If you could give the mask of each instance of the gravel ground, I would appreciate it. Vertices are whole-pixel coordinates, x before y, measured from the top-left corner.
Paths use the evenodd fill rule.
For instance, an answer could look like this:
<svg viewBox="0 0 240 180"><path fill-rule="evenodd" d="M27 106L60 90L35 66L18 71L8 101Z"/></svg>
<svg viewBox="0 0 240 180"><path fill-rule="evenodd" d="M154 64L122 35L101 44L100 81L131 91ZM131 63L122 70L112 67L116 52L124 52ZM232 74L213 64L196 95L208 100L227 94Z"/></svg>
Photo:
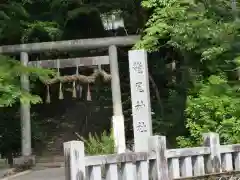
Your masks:
<svg viewBox="0 0 240 180"><path fill-rule="evenodd" d="M32 172L28 174L21 176L17 177L11 180L65 180L64 169L65 168L47 168L49 169L39 170L35 170Z"/></svg>
<svg viewBox="0 0 240 180"><path fill-rule="evenodd" d="M0 169L0 178L4 176L8 169L6 168L7 169L3 168L5 169Z"/></svg>

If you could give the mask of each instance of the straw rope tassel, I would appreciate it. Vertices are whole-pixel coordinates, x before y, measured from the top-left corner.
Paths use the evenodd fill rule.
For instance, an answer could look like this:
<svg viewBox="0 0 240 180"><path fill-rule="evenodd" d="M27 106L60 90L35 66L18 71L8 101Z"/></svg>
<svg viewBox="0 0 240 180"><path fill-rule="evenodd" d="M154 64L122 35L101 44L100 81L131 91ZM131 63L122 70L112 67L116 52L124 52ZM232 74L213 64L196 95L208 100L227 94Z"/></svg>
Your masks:
<svg viewBox="0 0 240 180"><path fill-rule="evenodd" d="M59 94L59 98L60 100L64 99L63 95L63 91L62 84L60 81Z"/></svg>
<svg viewBox="0 0 240 180"><path fill-rule="evenodd" d="M46 103L48 103L48 105L51 101L50 96L50 89L49 85L45 85L47 86L47 92L46 99Z"/></svg>
<svg viewBox="0 0 240 180"><path fill-rule="evenodd" d="M79 91L79 98L82 98L82 87L80 83L78 81L77 85L76 90ZM77 72L76 73L78 77L79 74L79 68L77 65Z"/></svg>
<svg viewBox="0 0 240 180"><path fill-rule="evenodd" d="M51 103L50 89L50 85L49 84L45 84L46 86L46 97L45 101L47 104ZM40 68L40 66L41 65L37 64L37 68ZM36 59L38 62L38 57Z"/></svg>
<svg viewBox="0 0 240 180"><path fill-rule="evenodd" d="M87 101L91 101L93 99L91 97L90 86L88 82L88 86L87 89L88 87L87 92Z"/></svg>
<svg viewBox="0 0 240 180"><path fill-rule="evenodd" d="M73 85L72 96L73 98L77 98L76 89L76 81L73 81ZM78 66L76 66L76 75L78 75Z"/></svg>
<svg viewBox="0 0 240 180"><path fill-rule="evenodd" d="M71 88L73 88L72 92L72 96L73 98L77 98L76 91L76 81L73 81L73 87Z"/></svg>
<svg viewBox="0 0 240 180"><path fill-rule="evenodd" d="M82 98L82 93L83 89L81 85L79 84L78 83L79 91L79 98Z"/></svg>
<svg viewBox="0 0 240 180"><path fill-rule="evenodd" d="M61 81L60 80L59 91L59 99L63 100L61 99L65 98L63 96L63 90ZM58 77L60 77L60 64L58 63L60 63L58 59L57 63Z"/></svg>

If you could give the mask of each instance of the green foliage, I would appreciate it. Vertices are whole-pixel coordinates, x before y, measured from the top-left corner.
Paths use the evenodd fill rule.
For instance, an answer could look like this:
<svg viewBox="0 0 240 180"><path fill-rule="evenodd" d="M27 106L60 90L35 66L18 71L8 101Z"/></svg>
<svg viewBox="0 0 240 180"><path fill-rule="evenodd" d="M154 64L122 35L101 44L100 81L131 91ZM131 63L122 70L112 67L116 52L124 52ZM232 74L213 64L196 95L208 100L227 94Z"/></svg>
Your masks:
<svg viewBox="0 0 240 180"><path fill-rule="evenodd" d="M209 60L217 60L220 56L233 51L233 47L238 41L239 22L228 20L232 15L231 11L226 12L226 10L222 8L223 4L225 9L230 9L231 1L208 1L208 2L188 0L174 0L168 1L162 0L158 1L150 0L146 0L142 3L145 8L151 8L153 12L146 25L147 26L143 33L142 39L136 46L136 48L144 48L150 51L157 51L163 47L172 47L184 57L191 55L197 56L198 61ZM222 16L224 10L224 16ZM219 8L215 8L219 6Z"/></svg>
<svg viewBox="0 0 240 180"><path fill-rule="evenodd" d="M155 52L159 51L163 56L164 63L159 60L155 60L155 64L161 64L165 65L171 62L176 62L176 68L172 68L170 72L163 74L165 82L162 94L163 113L161 113L162 118L156 119L153 121L172 122L172 130L168 130L167 134L172 134L179 130L185 121L186 125L184 131L178 132L186 136L178 138L178 143L182 146L192 146L200 143L201 133L211 131L220 132L221 140L225 143L233 143L238 141L239 137L238 110L239 106L238 102L239 100L238 93L234 87L238 85L236 78L240 79L238 73L232 72L239 67L239 31L240 25L233 15L232 7L231 1L225 0L218 1L214 0L209 1L181 0L144 0L141 5L151 13L145 29L142 33L142 40L135 45L137 49L142 48L146 49L150 52ZM225 74L224 78L218 74Z"/></svg>
<svg viewBox="0 0 240 180"><path fill-rule="evenodd" d="M21 3L12 1L7 1L4 3L0 3L0 39L7 39L10 41L16 38L19 38L23 29L24 21L26 21L29 17L29 15Z"/></svg>
<svg viewBox="0 0 240 180"><path fill-rule="evenodd" d="M31 83L38 79L43 80L51 76L55 75L54 71L31 67L27 67L23 66L20 62L9 57L0 55L0 110L1 120L0 127L1 131L0 135L0 139L2 143L0 145L0 150L3 155L13 152L18 152L20 145L20 131L19 113L15 108L19 109L17 102L18 103L20 101L24 103L30 102L32 104L41 103L41 98L37 95L35 95L21 88L20 77L23 74L28 74L31 79ZM35 136L35 132L32 134Z"/></svg>
<svg viewBox="0 0 240 180"><path fill-rule="evenodd" d="M85 150L87 154L92 155L113 154L114 152L114 140L112 132L108 135L105 130L99 137L97 134L92 135L91 133L89 134L88 139L84 139L83 137L79 136L80 139L84 142L85 146Z"/></svg>
<svg viewBox="0 0 240 180"><path fill-rule="evenodd" d="M46 38L47 39L56 40L60 38L62 34L62 32L59 28L59 25L55 22L50 22L44 21L46 22L38 21L34 21L36 22L27 23L25 28L23 32L22 38L22 42L29 42L33 37L34 42L37 42L45 36ZM36 39L36 34L40 35L40 37L41 38L37 38Z"/></svg>
<svg viewBox="0 0 240 180"><path fill-rule="evenodd" d="M231 144L240 142L240 97L239 93L234 90L231 86L229 86L225 77L217 76L210 76L207 82L199 82L199 90L195 93L189 95L187 104L186 113L186 126L190 134L186 137L178 137L178 144L181 146L195 146L199 145L202 141L202 133L211 132L216 132L220 134L221 143Z"/></svg>
<svg viewBox="0 0 240 180"><path fill-rule="evenodd" d="M32 19L31 15L27 7L33 5L33 1L23 1L7 1L4 3L0 4L0 39L6 40L10 40L16 43L37 42L43 40L45 41L50 40L55 40L60 38L62 34L62 30L60 28L58 23L50 20L44 20L39 17L36 19ZM17 42L16 39L20 39Z"/></svg>
<svg viewBox="0 0 240 180"><path fill-rule="evenodd" d="M39 96L31 94L31 93L21 88L20 80L20 76L24 73L26 73L33 77L33 80L36 80L36 78L45 79L49 77L50 75L54 75L54 72L50 70L46 70L37 68L31 68L22 66L19 61L13 60L6 56L0 56L0 107L4 107L13 105L16 102L20 100L21 102L25 103L30 101L30 103L35 104L41 102L41 98Z"/></svg>

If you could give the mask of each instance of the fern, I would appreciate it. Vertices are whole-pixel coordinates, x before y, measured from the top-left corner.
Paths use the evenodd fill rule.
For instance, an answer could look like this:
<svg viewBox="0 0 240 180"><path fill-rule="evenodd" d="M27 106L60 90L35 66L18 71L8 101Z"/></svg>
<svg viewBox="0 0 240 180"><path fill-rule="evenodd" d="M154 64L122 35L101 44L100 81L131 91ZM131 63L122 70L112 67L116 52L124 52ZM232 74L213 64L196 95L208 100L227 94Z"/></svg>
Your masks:
<svg viewBox="0 0 240 180"><path fill-rule="evenodd" d="M85 145L85 149L86 153L90 155L107 154L113 154L114 152L114 140L112 132L112 130L110 135L107 134L105 130L99 137L97 134L92 135L90 132L88 138L86 139L77 134L78 138L83 141Z"/></svg>

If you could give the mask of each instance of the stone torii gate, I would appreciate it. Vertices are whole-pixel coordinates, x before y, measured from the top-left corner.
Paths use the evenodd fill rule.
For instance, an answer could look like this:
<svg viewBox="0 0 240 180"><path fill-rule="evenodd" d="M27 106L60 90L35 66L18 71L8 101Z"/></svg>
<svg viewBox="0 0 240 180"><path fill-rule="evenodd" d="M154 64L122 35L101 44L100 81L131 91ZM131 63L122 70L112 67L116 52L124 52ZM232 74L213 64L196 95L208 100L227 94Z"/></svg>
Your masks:
<svg viewBox="0 0 240 180"><path fill-rule="evenodd" d="M26 44L14 45L0 46L0 54L20 54L21 62L24 66L28 66L29 62L28 58L28 54L47 51L52 50L71 51L76 50L82 50L100 48L109 48L109 60L111 72L111 87L112 91L113 111L112 122L114 133L116 152L120 153L124 152L126 148L125 140L124 123L124 119L122 110L122 106L120 84L118 64L117 53L117 46L130 46L136 43L140 38L140 36L128 36L124 37L111 37L105 38L87 39L71 40L65 41L47 42ZM30 103L21 104L21 108L22 146L22 157L28 157L32 155L31 138L31 131L30 108ZM23 89L29 91L29 79L26 74L21 76L21 84Z"/></svg>

